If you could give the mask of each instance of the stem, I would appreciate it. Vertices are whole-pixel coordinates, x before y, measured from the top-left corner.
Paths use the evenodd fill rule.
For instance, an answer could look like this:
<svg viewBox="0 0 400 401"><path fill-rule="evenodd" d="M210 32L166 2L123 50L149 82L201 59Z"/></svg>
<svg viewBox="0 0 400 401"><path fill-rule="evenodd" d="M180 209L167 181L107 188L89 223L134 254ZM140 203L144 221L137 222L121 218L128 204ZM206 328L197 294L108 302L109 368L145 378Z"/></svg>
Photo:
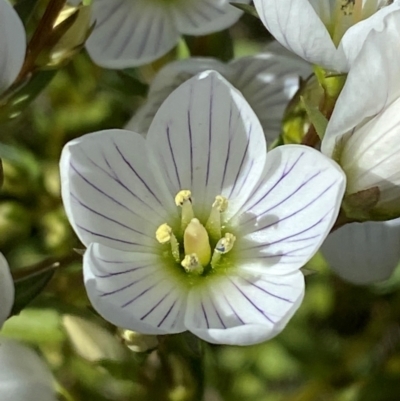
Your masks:
<svg viewBox="0 0 400 401"><path fill-rule="evenodd" d="M12 86L15 87L22 83L30 73L34 72L35 66L35 62L39 55L46 45L56 20L64 6L66 0L50 0L45 12L38 25L27 47L27 52L25 60L21 70L16 80Z"/></svg>

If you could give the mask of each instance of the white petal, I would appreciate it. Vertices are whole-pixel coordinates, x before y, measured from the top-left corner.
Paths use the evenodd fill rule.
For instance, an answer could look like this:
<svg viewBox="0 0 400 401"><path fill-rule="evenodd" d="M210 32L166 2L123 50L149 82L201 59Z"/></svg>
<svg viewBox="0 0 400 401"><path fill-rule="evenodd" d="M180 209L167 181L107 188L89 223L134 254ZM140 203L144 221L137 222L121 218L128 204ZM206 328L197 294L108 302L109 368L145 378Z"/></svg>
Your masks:
<svg viewBox="0 0 400 401"><path fill-rule="evenodd" d="M237 253L239 258L249 264L254 263L254 270L258 270L261 262L264 268L277 274L284 274L302 267L316 252L328 234L337 217L345 187L345 176L337 164L314 149L299 145L285 145L274 149L268 155L264 176L248 201L244 206L236 223L241 236L237 240Z"/></svg>
<svg viewBox="0 0 400 401"><path fill-rule="evenodd" d="M1 56L0 61L0 94L11 85L19 73L24 61L26 48L26 39L25 30L19 17L11 5L8 0L0 0L0 52Z"/></svg>
<svg viewBox="0 0 400 401"><path fill-rule="evenodd" d="M245 271L246 267L241 266L239 275L214 277L205 285L193 288L188 296L188 305L185 320L186 327L192 332L201 338L209 342L236 345L248 345L258 343L270 339L282 331L301 303L304 292L304 278L301 272L297 271L287 275L276 276L265 274L253 275Z"/></svg>
<svg viewBox="0 0 400 401"><path fill-rule="evenodd" d="M167 222L177 210L169 195L164 195L155 182L148 160L144 139L139 134L120 130L108 130L86 135L70 142L64 148L60 163L63 202L71 224L82 242L87 246L90 242L98 242L121 250L145 252L153 252L159 245L155 238L155 233L160 224ZM168 212L168 206L172 212Z"/></svg>
<svg viewBox="0 0 400 401"><path fill-rule="evenodd" d="M158 255L150 254L118 251L99 244L91 244L85 253L84 260L84 279L89 298L95 309L107 320L118 326L147 334L159 334L176 333L184 331L183 320L186 303L186 290L179 284L186 273L175 264Z"/></svg>
<svg viewBox="0 0 400 401"><path fill-rule="evenodd" d="M93 18L96 22L96 26L86 43L89 54L95 63L106 68L126 68L146 64L159 58L165 54L177 44L179 35L174 25L173 18L166 4L145 0L94 0L93 5Z"/></svg>
<svg viewBox="0 0 400 401"><path fill-rule="evenodd" d="M230 199L235 199L237 208L244 202L260 176L265 162L266 146L262 128L256 116L240 93L216 72L206 71L184 83L168 97L157 113L150 128L147 138L149 145L155 153L155 158L159 164L163 180L167 183L173 197L182 189L191 189L196 216L201 220L206 220L212 203L217 195L222 195ZM235 213L235 206L228 208L230 213Z"/></svg>
<svg viewBox="0 0 400 401"><path fill-rule="evenodd" d="M347 184L346 193L351 194L374 187L378 187L380 191L379 201L374 208L385 216L397 217L400 211L399 199L400 195L400 144L398 135L400 124L399 108L400 102L399 98L366 123L356 127L351 134L344 137L339 163L347 175Z"/></svg>
<svg viewBox="0 0 400 401"><path fill-rule="evenodd" d="M321 248L322 253L330 265L333 271L346 280L358 284L368 284L387 279L391 274L398 264L400 260L400 219L384 222L376 222L354 223L346 225L328 236Z"/></svg>
<svg viewBox="0 0 400 401"><path fill-rule="evenodd" d="M315 64L338 71L347 71L347 62L342 48L337 49L332 41L329 33L324 24L309 0L254 0L254 4L261 19L266 27L276 39L284 46L309 62Z"/></svg>
<svg viewBox="0 0 400 401"><path fill-rule="evenodd" d="M396 1L386 7L386 1L380 0L377 5L377 10L373 15L368 18L357 23L349 28L345 33L340 43L340 47L342 47L348 61L348 65L352 66L355 60L363 46L366 40L371 40L367 37L372 30L381 31L388 28L385 24L386 17L390 14L395 13L389 18L395 18L397 27L400 22L400 2Z"/></svg>
<svg viewBox="0 0 400 401"><path fill-rule="evenodd" d="M398 29L400 10L387 14L384 20L385 29L378 32L374 30L369 33L368 38L349 72L345 85L337 101L322 143L322 152L330 156L332 155L336 144L342 135L348 132L368 118L378 113L387 105L400 96L400 82L398 78L398 72L400 68L400 52L393 52L400 40L400 33Z"/></svg>
<svg viewBox="0 0 400 401"><path fill-rule="evenodd" d="M0 328L9 315L11 311L14 301L14 285L10 270L7 262L3 255L0 252Z"/></svg>
<svg viewBox="0 0 400 401"><path fill-rule="evenodd" d="M187 35L204 35L225 29L231 26L239 19L242 14L240 10L230 5L228 0L186 0L175 4L171 3L171 10L174 16L177 27L180 32ZM251 0L239 0L238 3L248 4Z"/></svg>
<svg viewBox="0 0 400 401"><path fill-rule="evenodd" d="M2 401L55 401L57 400L53 386L53 378L51 373L47 367L37 354L27 347L10 339L0 338L0 392Z"/></svg>
<svg viewBox="0 0 400 401"><path fill-rule="evenodd" d="M258 117L263 127L267 139L267 143L274 141L280 133L282 118L285 110L289 101L294 95L299 87L299 77L307 78L312 72L311 66L302 60L294 57L289 57L272 53L265 53L238 59L229 64L229 71L226 77L236 88L240 90Z"/></svg>
<svg viewBox="0 0 400 401"><path fill-rule="evenodd" d="M162 104L170 94L184 82L201 72L212 69L220 73L225 76L226 71L226 67L223 63L211 58L188 58L190 59L181 60L170 63L160 70L151 84L147 100L128 123L125 128L140 133L147 133L151 123L155 115Z"/></svg>

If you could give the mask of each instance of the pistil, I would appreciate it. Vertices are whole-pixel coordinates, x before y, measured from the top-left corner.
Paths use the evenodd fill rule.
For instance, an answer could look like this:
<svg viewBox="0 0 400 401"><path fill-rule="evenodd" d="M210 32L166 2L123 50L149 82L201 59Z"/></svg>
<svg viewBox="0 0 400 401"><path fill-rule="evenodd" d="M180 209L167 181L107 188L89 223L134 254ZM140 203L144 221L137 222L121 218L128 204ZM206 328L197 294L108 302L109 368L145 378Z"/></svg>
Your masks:
<svg viewBox="0 0 400 401"><path fill-rule="evenodd" d="M199 262L202 266L206 266L210 262L211 256L211 249L209 241L209 237L207 231L197 218L193 218L185 230L184 235L184 245L185 255L189 255L196 254Z"/></svg>

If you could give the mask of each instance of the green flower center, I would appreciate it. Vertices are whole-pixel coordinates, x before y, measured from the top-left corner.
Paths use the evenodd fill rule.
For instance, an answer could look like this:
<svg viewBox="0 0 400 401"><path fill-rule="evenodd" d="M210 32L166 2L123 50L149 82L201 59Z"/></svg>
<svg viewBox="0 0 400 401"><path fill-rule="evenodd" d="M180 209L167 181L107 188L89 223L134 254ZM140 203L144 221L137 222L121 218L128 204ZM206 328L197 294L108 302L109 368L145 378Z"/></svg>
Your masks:
<svg viewBox="0 0 400 401"><path fill-rule="evenodd" d="M178 237L183 239L179 242L172 229L168 224L164 223L156 230L156 238L159 243L169 247L168 251L173 258L177 265L187 273L193 275L207 275L208 272L218 269L223 264L225 255L233 249L236 238L233 234L228 232L222 234L222 215L226 210L228 206L228 200L222 196L218 195L212 205L210 214L207 222L203 225L195 216L192 205L191 194L190 190L182 190L176 195L175 200L176 205L181 208L181 230Z"/></svg>

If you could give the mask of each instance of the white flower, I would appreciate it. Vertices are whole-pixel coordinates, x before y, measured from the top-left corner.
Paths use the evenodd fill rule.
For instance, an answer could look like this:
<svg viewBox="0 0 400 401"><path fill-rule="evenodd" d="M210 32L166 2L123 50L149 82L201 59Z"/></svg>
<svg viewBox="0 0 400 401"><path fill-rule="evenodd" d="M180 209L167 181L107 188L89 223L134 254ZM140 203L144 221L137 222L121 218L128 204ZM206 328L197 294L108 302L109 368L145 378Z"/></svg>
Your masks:
<svg viewBox="0 0 400 401"><path fill-rule="evenodd" d="M188 330L211 343L251 344L263 341L279 333L300 305L304 290L304 280L300 269L318 249L335 221L345 185L344 174L334 162L315 150L301 145L288 145L272 150L266 158L266 144L262 128L254 113L240 93L216 72L207 71L187 81L171 94L158 111L146 137L129 131L113 130L86 135L67 144L61 157L62 195L69 220L82 242L88 247L84 257L84 278L89 297L96 310L106 319L119 326L146 334L178 333Z"/></svg>
<svg viewBox="0 0 400 401"><path fill-rule="evenodd" d="M310 75L312 71L309 64L288 54L278 54L268 50L258 55L245 57L231 61L228 65L215 59L207 58L192 58L171 63L164 67L155 78L151 85L146 103L140 108L127 125L126 129L141 133L146 133L158 109L171 92L188 79L201 72L210 69L217 71L223 76L236 88L241 92L255 112L264 130L267 140L271 142L276 139L280 132L283 113L289 101L299 88L299 76L305 78Z"/></svg>
<svg viewBox="0 0 400 401"><path fill-rule="evenodd" d="M24 61L26 48L26 39L24 27L18 15L8 0L0 0L0 52L1 56L0 61L0 95L12 84L19 73Z"/></svg>
<svg viewBox="0 0 400 401"><path fill-rule="evenodd" d="M0 252L0 329L4 322L8 317L11 311L14 301L14 285L13 281L8 264L4 257Z"/></svg>
<svg viewBox="0 0 400 401"><path fill-rule="evenodd" d="M35 352L23 345L10 339L0 338L0 387L1 401L56 401L57 399L53 385L53 376L47 367Z"/></svg>
<svg viewBox="0 0 400 401"><path fill-rule="evenodd" d="M281 44L311 63L330 69L343 72L347 72L352 64L370 31L374 29L378 30L382 29L382 21L386 16L400 9L400 1L394 0L392 5L390 0L254 0L254 4L263 23L271 33Z"/></svg>
<svg viewBox="0 0 400 401"><path fill-rule="evenodd" d="M394 51L400 42L400 34L398 30L398 17L393 13L386 17L383 30L371 32L368 39L349 73L346 83L338 99L322 143L322 152L338 161L347 176L346 194L350 195L378 189L379 200L369 213L369 219L382 220L400 217L400 115L398 111L400 106L400 54ZM400 16L400 10L396 12Z"/></svg>
<svg viewBox="0 0 400 401"><path fill-rule="evenodd" d="M388 279L400 261L400 219L384 222L374 222L356 223L348 224L330 234L322 245L321 249L322 253L332 268L338 275L347 280L356 284L368 284Z"/></svg>
<svg viewBox="0 0 400 401"><path fill-rule="evenodd" d="M93 20L97 22L93 32L87 41L86 46L89 54L95 63L106 68L126 68L146 64L159 58L165 54L177 44L182 34L199 36L222 30L232 25L238 20L242 12L228 3L230 0L93 0ZM238 0L239 3L249 3L251 0Z"/></svg>

